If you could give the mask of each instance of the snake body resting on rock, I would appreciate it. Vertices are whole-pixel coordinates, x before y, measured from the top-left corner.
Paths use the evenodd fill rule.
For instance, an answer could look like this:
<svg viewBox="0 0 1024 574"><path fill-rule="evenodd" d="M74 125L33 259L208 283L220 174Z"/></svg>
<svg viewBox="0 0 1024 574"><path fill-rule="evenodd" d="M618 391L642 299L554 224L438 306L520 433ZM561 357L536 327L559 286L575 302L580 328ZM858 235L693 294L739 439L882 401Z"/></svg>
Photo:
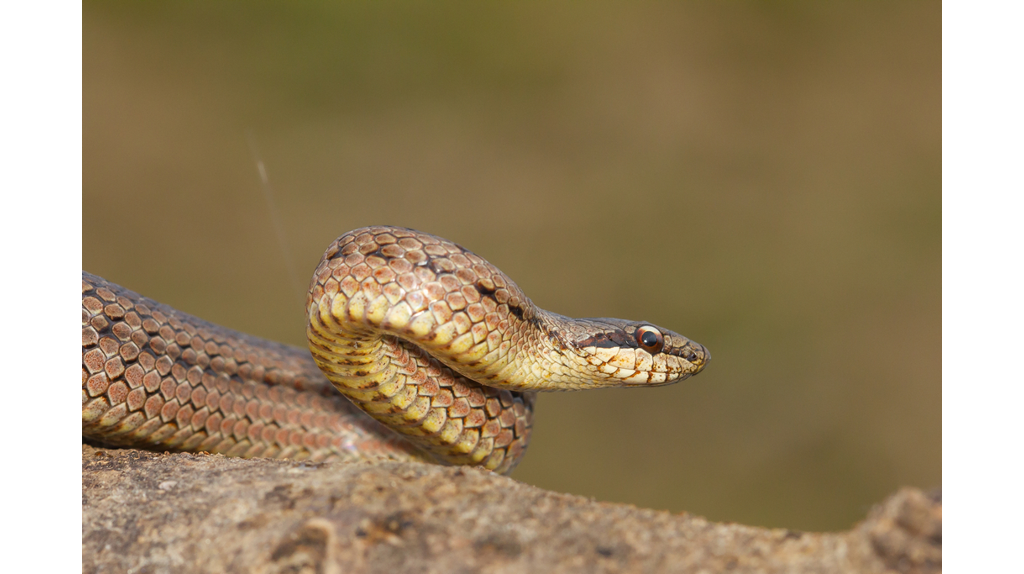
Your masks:
<svg viewBox="0 0 1024 574"><path fill-rule="evenodd" d="M83 272L82 436L111 444L156 449L206 451L238 456L323 460L384 458L478 465L503 473L511 471L523 455L530 436L535 392L619 386L656 386L675 383L701 371L711 356L702 345L649 323L609 319L571 319L537 308L508 277L482 258L449 241L414 230L392 227L367 227L344 234L329 246L314 273L307 299L309 351L263 340L205 322Z"/></svg>

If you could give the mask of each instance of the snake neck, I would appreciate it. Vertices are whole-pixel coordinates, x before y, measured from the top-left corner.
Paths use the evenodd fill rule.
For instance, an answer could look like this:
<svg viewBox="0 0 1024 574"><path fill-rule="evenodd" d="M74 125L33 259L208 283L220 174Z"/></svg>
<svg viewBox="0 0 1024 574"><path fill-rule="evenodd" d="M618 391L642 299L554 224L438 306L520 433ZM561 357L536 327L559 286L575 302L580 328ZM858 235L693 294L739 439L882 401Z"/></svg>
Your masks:
<svg viewBox="0 0 1024 574"><path fill-rule="evenodd" d="M510 473L525 452L532 424L533 394L512 392L482 386L454 372L425 351L398 338L346 320L347 312L339 319L338 299L325 296L310 306L307 333L312 357L330 382L357 406L398 433L440 462L451 464L474 464L503 473Z"/></svg>

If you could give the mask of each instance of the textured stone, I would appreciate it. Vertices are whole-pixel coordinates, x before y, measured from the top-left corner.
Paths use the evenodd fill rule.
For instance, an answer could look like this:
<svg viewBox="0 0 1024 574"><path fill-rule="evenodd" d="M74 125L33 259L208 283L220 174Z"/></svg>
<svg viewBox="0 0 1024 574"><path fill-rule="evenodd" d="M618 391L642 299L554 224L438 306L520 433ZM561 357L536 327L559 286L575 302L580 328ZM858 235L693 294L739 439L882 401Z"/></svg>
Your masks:
<svg viewBox="0 0 1024 574"><path fill-rule="evenodd" d="M83 572L305 572L348 573L519 572L616 573L620 572L901 573L920 574L941 572L941 496L905 488L871 511L867 519L848 532L822 534L714 523L697 516L642 509L538 489L488 471L466 467L444 467L411 462L314 463L263 459L247 460L200 454L162 454L133 450L109 450L83 445Z"/></svg>

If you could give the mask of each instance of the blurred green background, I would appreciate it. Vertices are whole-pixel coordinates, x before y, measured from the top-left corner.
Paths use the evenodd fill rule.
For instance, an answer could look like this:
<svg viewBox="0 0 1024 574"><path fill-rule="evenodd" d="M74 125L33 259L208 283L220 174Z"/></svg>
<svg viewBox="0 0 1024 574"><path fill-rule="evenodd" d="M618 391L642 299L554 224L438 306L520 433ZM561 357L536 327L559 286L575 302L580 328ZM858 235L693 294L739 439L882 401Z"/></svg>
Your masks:
<svg viewBox="0 0 1024 574"><path fill-rule="evenodd" d="M407 225L457 241L504 269L541 307L571 316L607 316L650 320L709 346L714 360L700 376L667 388L542 395L533 442L514 479L553 490L748 524L815 530L846 529L898 486L940 486L941 5L937 2L463 3L385 2L363 3L84 3L84 122L83 257L85 269L203 318L267 338L304 345L302 288L327 243L348 229L371 224ZM267 208L248 134L266 165L277 206ZM273 229L274 218L280 221L285 247Z"/></svg>

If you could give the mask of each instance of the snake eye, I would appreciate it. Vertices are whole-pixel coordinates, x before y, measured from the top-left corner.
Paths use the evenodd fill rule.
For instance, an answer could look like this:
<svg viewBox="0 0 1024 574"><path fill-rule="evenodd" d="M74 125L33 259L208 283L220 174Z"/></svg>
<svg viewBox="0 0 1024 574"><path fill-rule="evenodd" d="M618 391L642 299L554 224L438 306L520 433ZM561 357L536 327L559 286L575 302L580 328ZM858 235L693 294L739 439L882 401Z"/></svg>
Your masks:
<svg viewBox="0 0 1024 574"><path fill-rule="evenodd" d="M636 330L636 339L639 346L649 353L654 354L660 352L664 346L664 339L662 334L655 328L648 326L642 326Z"/></svg>

